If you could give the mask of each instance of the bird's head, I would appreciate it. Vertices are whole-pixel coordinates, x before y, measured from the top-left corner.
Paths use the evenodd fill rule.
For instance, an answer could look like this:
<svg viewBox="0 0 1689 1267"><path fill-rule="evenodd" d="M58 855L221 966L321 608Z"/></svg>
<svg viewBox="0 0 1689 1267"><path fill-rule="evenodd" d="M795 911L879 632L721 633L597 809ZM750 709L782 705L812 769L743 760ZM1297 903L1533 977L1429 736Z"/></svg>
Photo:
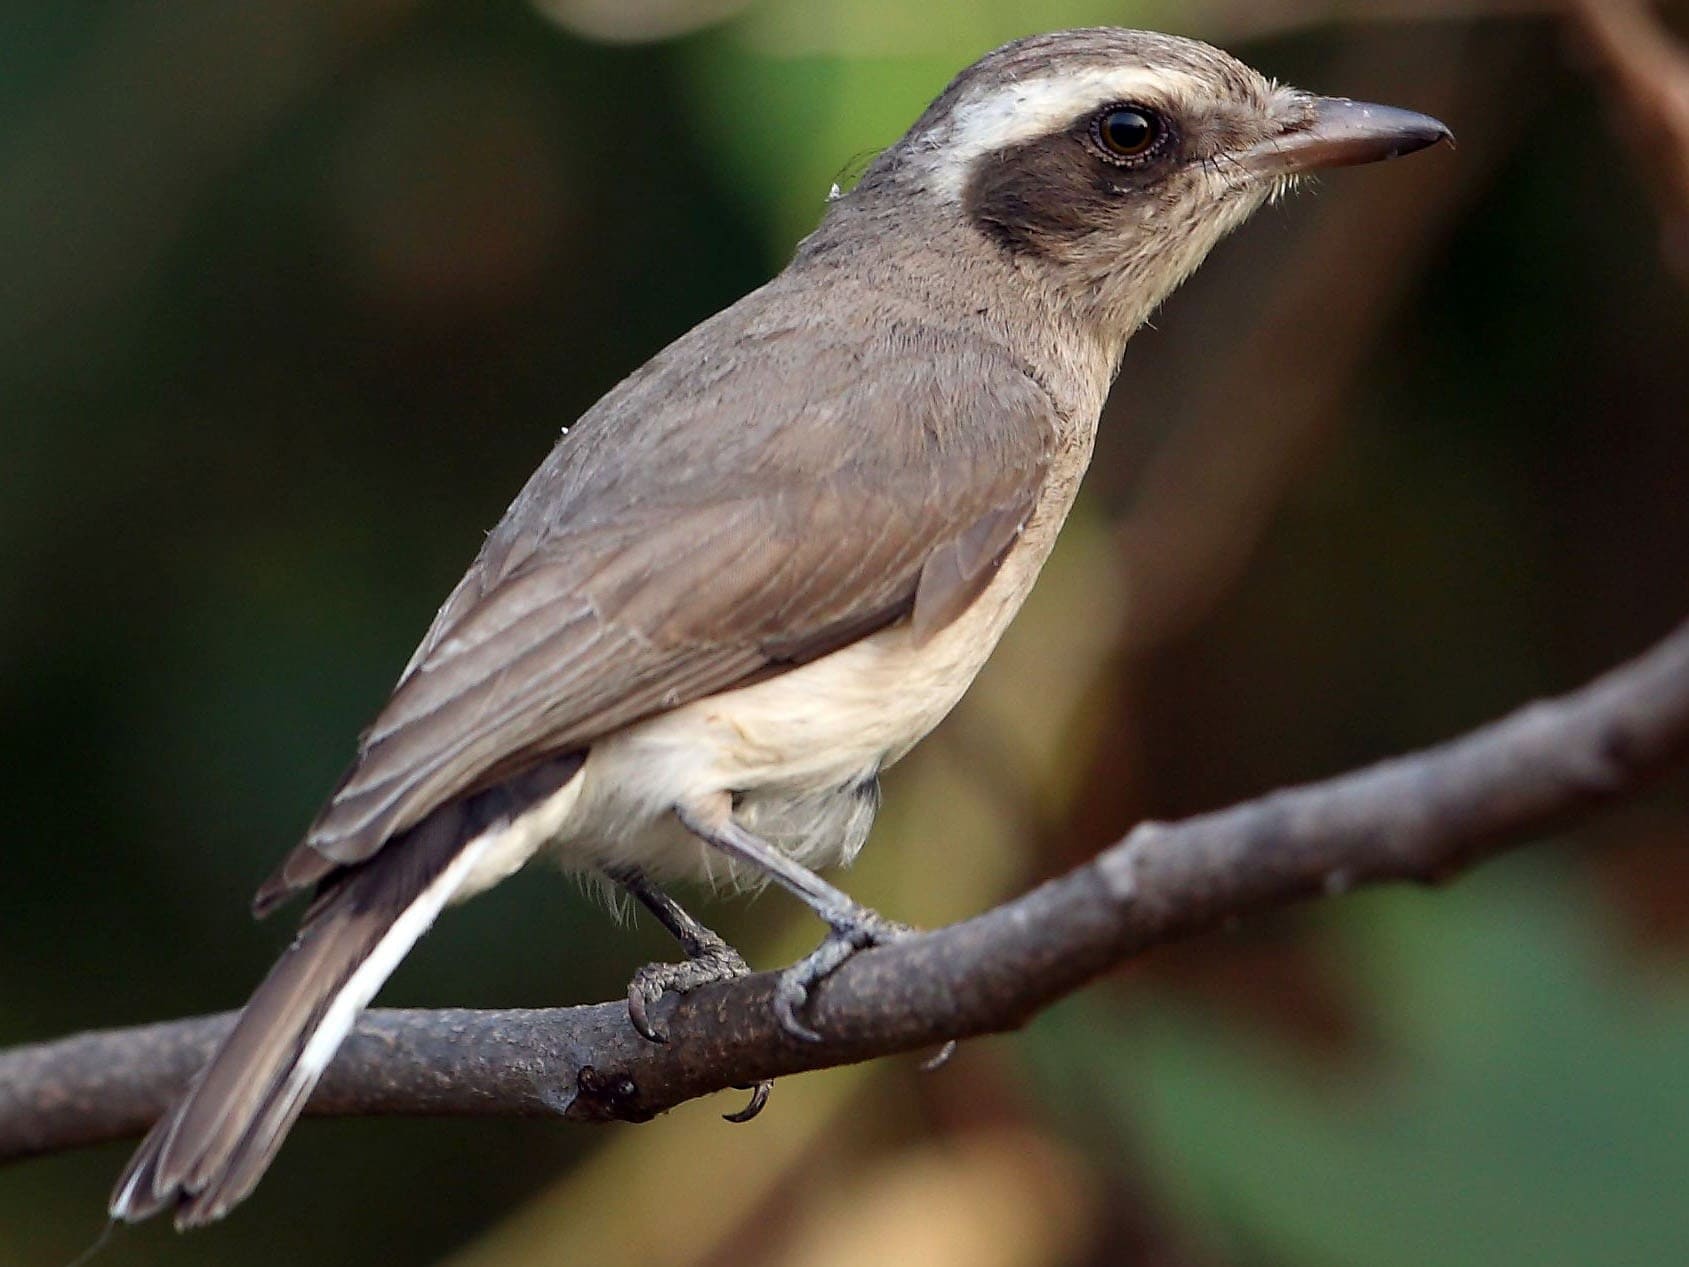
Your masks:
<svg viewBox="0 0 1689 1267"><path fill-rule="evenodd" d="M863 184L940 209L1062 295L1116 349L1222 238L1265 202L1316 168L1375 161L1421 149L1451 134L1440 121L1409 111L1311 95L1276 83L1217 48L1192 40L1145 32L1093 27L1031 37L1001 47L961 72L904 137L869 169Z"/></svg>

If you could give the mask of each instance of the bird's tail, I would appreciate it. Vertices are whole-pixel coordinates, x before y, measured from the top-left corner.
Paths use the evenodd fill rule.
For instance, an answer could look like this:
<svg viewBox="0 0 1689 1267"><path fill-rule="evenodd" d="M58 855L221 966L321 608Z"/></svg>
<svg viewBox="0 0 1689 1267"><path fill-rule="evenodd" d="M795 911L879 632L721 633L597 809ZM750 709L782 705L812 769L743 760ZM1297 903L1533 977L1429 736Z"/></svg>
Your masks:
<svg viewBox="0 0 1689 1267"><path fill-rule="evenodd" d="M467 841L455 815L439 815L328 882L306 916L298 936L257 989L227 1037L177 1105L158 1122L139 1147L117 1183L109 1207L113 1219L138 1221L173 1206L178 1228L214 1222L247 1195L257 1183L354 1020L459 887L498 833L484 830Z"/></svg>

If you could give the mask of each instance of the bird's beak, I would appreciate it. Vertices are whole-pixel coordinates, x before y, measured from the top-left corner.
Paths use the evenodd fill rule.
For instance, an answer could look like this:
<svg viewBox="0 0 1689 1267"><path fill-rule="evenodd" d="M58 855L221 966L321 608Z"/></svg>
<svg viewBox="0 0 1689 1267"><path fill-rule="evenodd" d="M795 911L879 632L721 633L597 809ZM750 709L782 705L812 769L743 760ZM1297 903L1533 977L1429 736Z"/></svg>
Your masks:
<svg viewBox="0 0 1689 1267"><path fill-rule="evenodd" d="M1291 175L1315 169L1369 163L1409 154L1443 140L1454 141L1450 129L1437 119L1408 110L1339 98L1305 97L1300 100L1300 118L1281 133L1247 149L1237 158L1248 169L1266 176Z"/></svg>

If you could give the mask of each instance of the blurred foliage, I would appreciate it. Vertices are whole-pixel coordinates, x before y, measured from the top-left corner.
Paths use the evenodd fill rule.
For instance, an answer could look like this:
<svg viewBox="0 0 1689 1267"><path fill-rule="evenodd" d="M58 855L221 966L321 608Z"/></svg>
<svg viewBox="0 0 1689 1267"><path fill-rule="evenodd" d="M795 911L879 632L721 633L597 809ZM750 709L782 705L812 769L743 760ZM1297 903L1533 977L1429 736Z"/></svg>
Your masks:
<svg viewBox="0 0 1689 1267"><path fill-rule="evenodd" d="M1509 1264L1672 1263L1689 1259L1689 1222L1674 1195L1689 1188L1688 1112L1678 1074L1689 1059L1689 971L1613 989L1631 971L1603 946L1604 918L1574 894L1565 869L1533 859L1512 861L1449 893L1366 895L1334 927L1326 949L1342 964L1356 997L1377 1001L1366 1018L1383 1052L1367 1062L1316 1060L1256 1033L1190 1012L1177 998L1146 998L1120 1010L1077 999L1051 1016L1029 1048L1057 1111L1072 1117L1077 1103L1097 1116L1074 1124L1105 1150L1120 1136L1136 1139L1167 1199L1237 1260L1318 1264Z"/></svg>
<svg viewBox="0 0 1689 1267"><path fill-rule="evenodd" d="M889 779L885 817L849 887L892 914L930 924L968 914L1087 854L1143 816L1185 813L1437 739L1634 651L1684 613L1689 592L1689 304L1657 260L1652 212L1590 89L1545 19L1443 14L1376 23L1367 5L833 0L568 0L480 5L14 1L0 10L0 422L8 449L0 516L0 782L8 841L0 897L0 1042L234 1005L289 933L249 923L246 897L315 808L438 602L558 429L665 342L761 281L819 214L827 189L900 131L961 64L1009 36L1088 20L1157 26L1215 39L1290 82L1445 112L1463 146L1392 168L1336 174L1240 233L1132 345L1082 506L1032 603L958 715ZM306 1123L252 1202L226 1225L184 1239L156 1226L117 1234L109 1261L174 1264L655 1262L681 1264L1680 1264L1687 1255L1689 813L1683 781L1568 841L1444 891L1349 898L1151 955L1012 1038L970 1044L937 1076L899 1060L793 1080L752 1127L726 1127L704 1103L637 1130L424 1121ZM621 929L555 876L531 874L450 915L395 977L389 1001L494 1005L614 998L632 967L667 950L650 926ZM62 1264L96 1235L117 1148L16 1166L0 1176L0 1264ZM777 896L706 910L760 964L806 949L815 925ZM1155 561L1209 558L1212 580L1159 637Z"/></svg>

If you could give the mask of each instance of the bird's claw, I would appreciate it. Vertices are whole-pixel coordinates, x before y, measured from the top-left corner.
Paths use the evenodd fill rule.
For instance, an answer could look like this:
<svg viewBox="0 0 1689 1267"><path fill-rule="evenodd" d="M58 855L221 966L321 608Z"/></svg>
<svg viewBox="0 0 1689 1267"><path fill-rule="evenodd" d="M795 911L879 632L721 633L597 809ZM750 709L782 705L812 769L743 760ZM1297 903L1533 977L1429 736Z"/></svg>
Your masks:
<svg viewBox="0 0 1689 1267"><path fill-rule="evenodd" d="M723 942L709 947L697 956L680 963L652 963L640 968L634 975L628 987L627 1006L630 1023L641 1036L654 1043L667 1042L667 1033L651 1016L649 1010L665 993L685 994L708 984L736 979L748 975L749 967L741 955Z"/></svg>
<svg viewBox="0 0 1689 1267"><path fill-rule="evenodd" d="M957 1040L946 1040L937 1052L930 1057L922 1061L918 1067L921 1073L933 1073L947 1065L957 1049Z"/></svg>
<svg viewBox="0 0 1689 1267"><path fill-rule="evenodd" d="M747 1089L751 1091L750 1099L744 1107L736 1112L722 1115L725 1121L737 1124L748 1122L760 1114L767 1102L773 1085L772 1080L763 1080L751 1086L736 1088L743 1090Z"/></svg>
<svg viewBox="0 0 1689 1267"><path fill-rule="evenodd" d="M797 1039L807 1042L821 1042L823 1037L798 1015L818 985L860 950L895 941L913 934L918 930L862 907L856 907L829 921L831 931L815 950L782 972L775 991L772 1006L782 1029Z"/></svg>

